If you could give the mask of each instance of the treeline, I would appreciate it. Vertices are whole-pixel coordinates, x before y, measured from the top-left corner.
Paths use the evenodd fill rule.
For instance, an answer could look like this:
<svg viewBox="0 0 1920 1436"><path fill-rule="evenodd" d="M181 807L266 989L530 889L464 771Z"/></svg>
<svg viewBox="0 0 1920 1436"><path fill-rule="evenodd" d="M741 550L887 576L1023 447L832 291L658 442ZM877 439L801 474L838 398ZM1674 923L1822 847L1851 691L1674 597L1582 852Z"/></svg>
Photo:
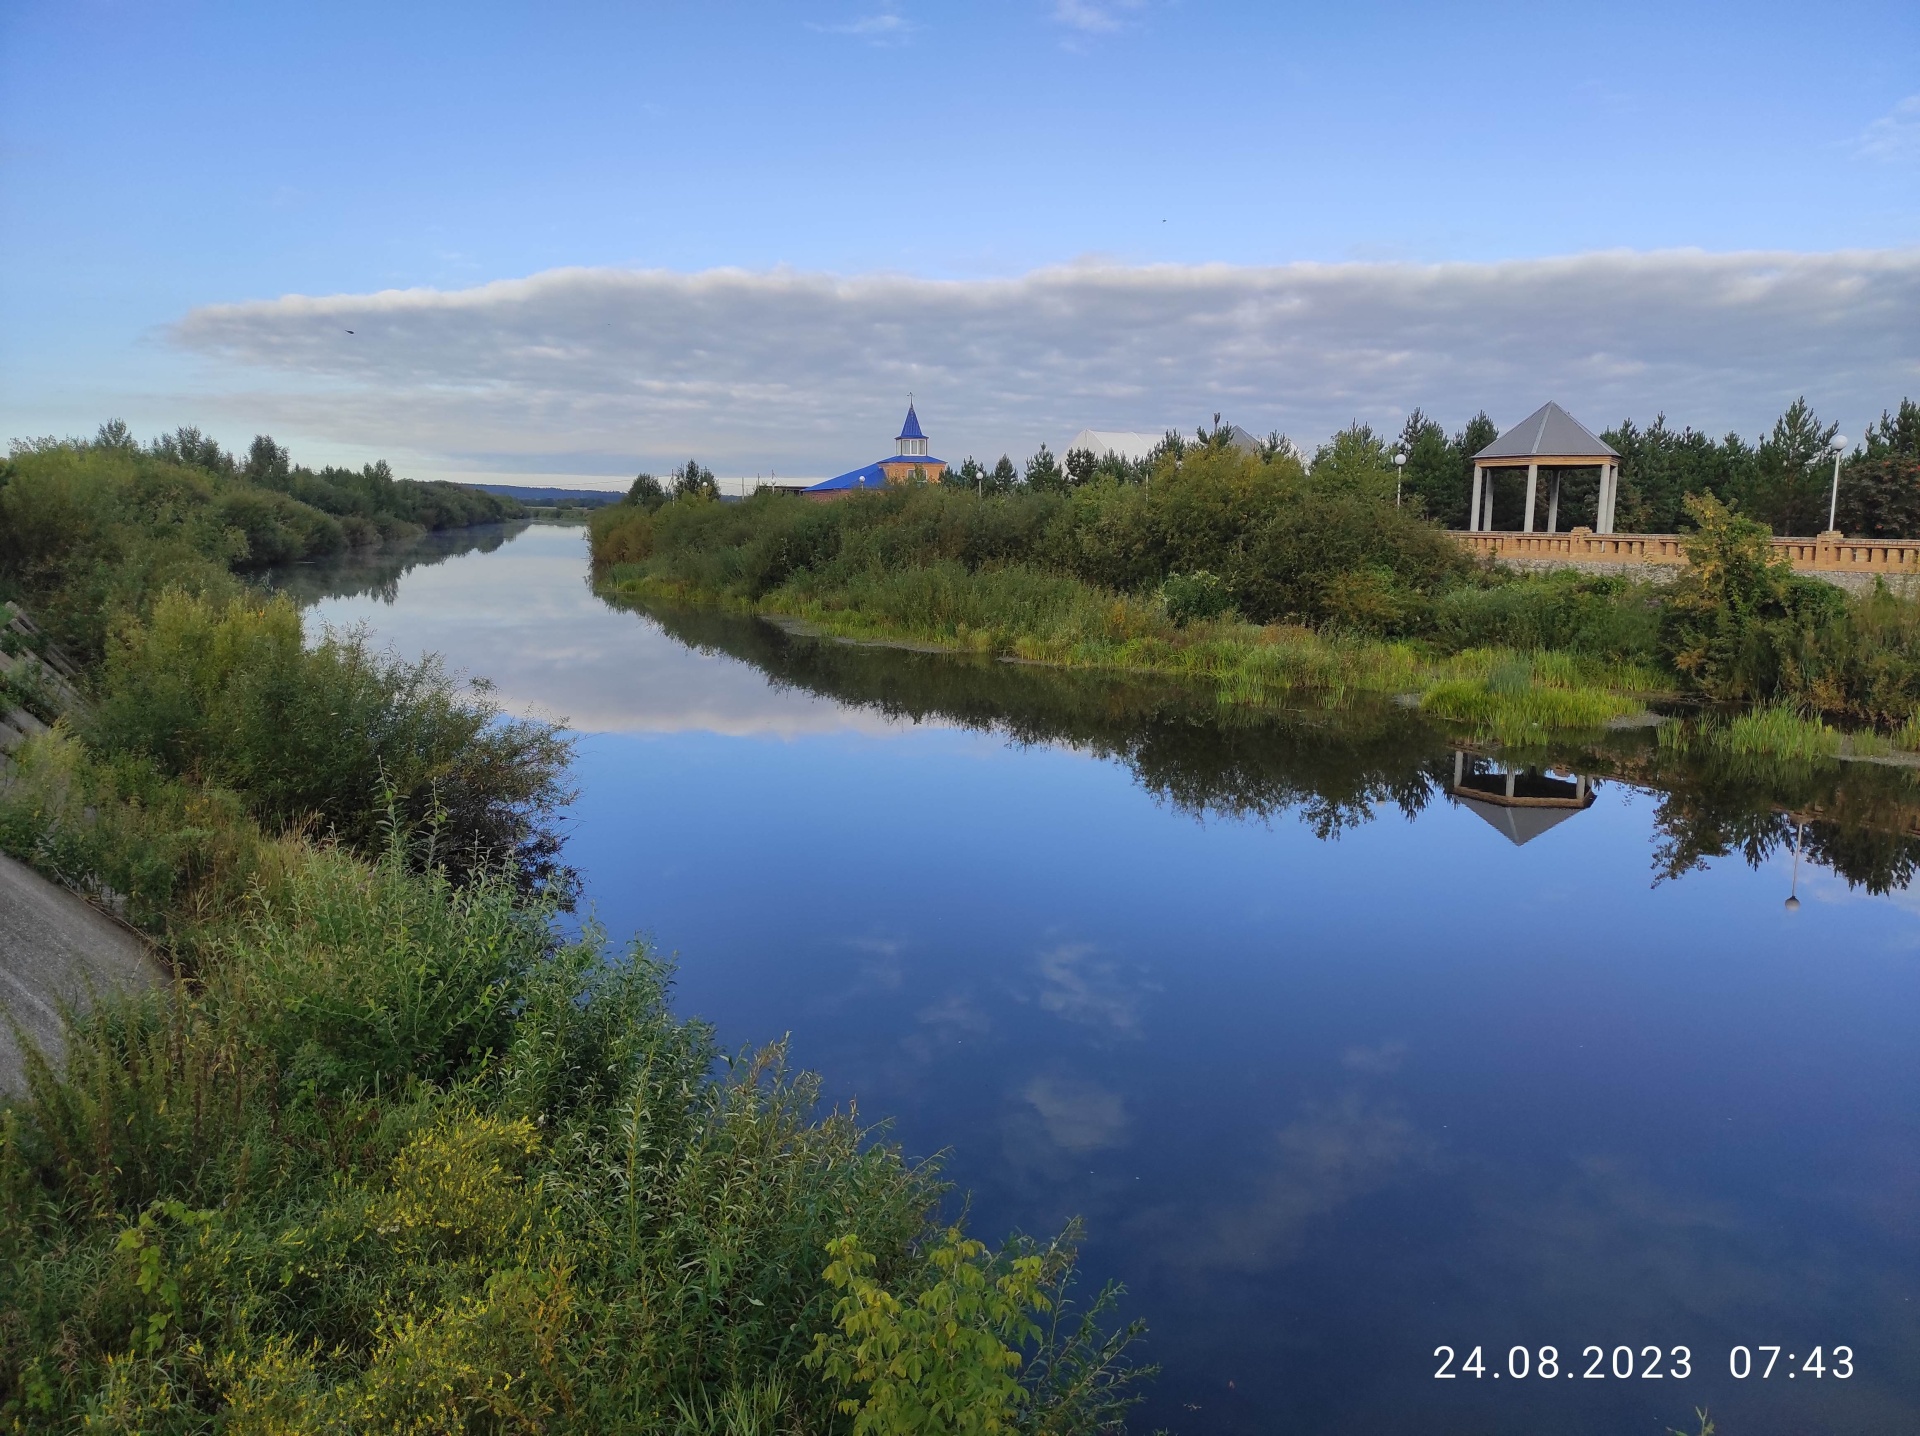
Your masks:
<svg viewBox="0 0 1920 1436"><path fill-rule="evenodd" d="M208 572L243 574L274 564L321 557L384 540L518 517L525 512L516 501L444 482L395 479L384 460L356 471L333 467L316 470L292 464L285 449L266 436L256 437L245 459L237 459L196 429L184 428L140 446L120 421L112 421L91 440L14 440L9 458L0 464L0 597L20 597L61 642L83 657L100 655L113 615L138 607L175 580L205 590Z"/></svg>
<svg viewBox="0 0 1920 1436"><path fill-rule="evenodd" d="M639 595L727 600L844 624L855 630L1079 664L1195 673L1232 686L1414 692L1440 717L1512 717L1510 730L1599 723L1621 712L1606 697L1684 691L1727 702L1775 704L1871 723L1920 742L1920 605L1884 591L1858 598L1790 570L1771 552L1767 530L1707 493L1684 500L1700 556L1667 587L1573 573L1529 577L1476 562L1396 490L1393 468L1374 461L1385 448L1357 428L1336 436L1306 463L1287 443L1237 444L1217 428L1158 456L1147 479L984 494L953 484L907 485L819 505L764 492L743 503L616 504L591 519L594 560L604 578Z"/></svg>
<svg viewBox="0 0 1920 1436"><path fill-rule="evenodd" d="M1021 467L1006 455L989 466L969 456L946 480L983 494L1062 492L1099 482L1146 485L1163 464L1179 462L1188 451L1228 445L1255 455L1291 454L1313 473L1385 487L1398 484L1402 501L1447 528L1466 527L1475 454L1498 437L1499 427L1482 411L1453 433L1417 408L1396 435L1356 422L1307 454L1278 432L1257 440L1215 419L1190 437L1170 431L1148 457L1136 460L1076 450L1057 458L1045 445ZM1765 433L1750 441L1733 432L1718 439L1690 427L1673 428L1662 414L1644 428L1629 418L1599 435L1622 454L1616 529L1633 532L1687 532L1693 526L1684 506L1688 495L1709 495L1783 536L1810 536L1827 528L1836 424L1822 421L1800 398ZM1920 538L1920 404L1904 398L1842 456L1837 521L1840 531L1861 538ZM1594 523L1598 476L1592 468L1563 471L1560 528ZM1525 473L1510 468L1494 470L1496 529L1520 529Z"/></svg>

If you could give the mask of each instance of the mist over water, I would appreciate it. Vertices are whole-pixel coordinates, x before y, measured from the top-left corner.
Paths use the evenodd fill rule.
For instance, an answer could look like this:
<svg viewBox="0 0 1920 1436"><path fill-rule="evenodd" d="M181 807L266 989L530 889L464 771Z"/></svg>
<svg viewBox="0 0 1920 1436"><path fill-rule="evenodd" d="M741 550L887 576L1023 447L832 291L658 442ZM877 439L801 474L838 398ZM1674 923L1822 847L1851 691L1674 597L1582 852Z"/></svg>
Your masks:
<svg viewBox="0 0 1920 1436"><path fill-rule="evenodd" d="M1459 753L1451 735L1396 707L1264 717L1226 712L1188 689L798 639L754 619L619 610L592 594L582 529L535 525L449 539L283 576L320 622L362 623L408 656L429 649L492 683L507 709L569 719L580 733L569 857L586 881L580 916L678 955L678 1008L713 1021L730 1048L791 1037L792 1056L913 1154L940 1158L982 1238L1087 1219L1086 1278L1123 1280L1163 1371L1137 1429L1188 1432L1661 1432L1708 1406L1724 1434L1920 1431L1920 931L1911 890L1920 794L1908 773L1856 765L1797 771L1680 764L1643 733L1541 753ZM1733 1379L1728 1351L1778 1344L1797 1374ZM1587 1347L1628 1348L1635 1376L1588 1378ZM1543 803L1504 803L1504 771ZM1544 1346L1557 1348L1558 1376L1537 1375ZM1843 1344L1855 1374L1831 1374ZM1803 1371L1817 1345L1829 1374Z"/></svg>

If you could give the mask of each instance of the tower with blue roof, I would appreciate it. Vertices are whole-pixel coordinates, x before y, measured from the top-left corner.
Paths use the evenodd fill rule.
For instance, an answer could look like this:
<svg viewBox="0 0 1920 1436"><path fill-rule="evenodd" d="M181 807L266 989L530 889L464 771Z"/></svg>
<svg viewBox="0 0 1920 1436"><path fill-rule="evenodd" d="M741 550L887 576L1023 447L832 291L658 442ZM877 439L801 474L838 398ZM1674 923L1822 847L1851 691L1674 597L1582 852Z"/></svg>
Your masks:
<svg viewBox="0 0 1920 1436"><path fill-rule="evenodd" d="M946 461L928 455L928 443L911 398L901 431L896 438L896 454L816 484L803 491L808 495L828 500L865 489L880 489L913 481L940 482L948 466Z"/></svg>

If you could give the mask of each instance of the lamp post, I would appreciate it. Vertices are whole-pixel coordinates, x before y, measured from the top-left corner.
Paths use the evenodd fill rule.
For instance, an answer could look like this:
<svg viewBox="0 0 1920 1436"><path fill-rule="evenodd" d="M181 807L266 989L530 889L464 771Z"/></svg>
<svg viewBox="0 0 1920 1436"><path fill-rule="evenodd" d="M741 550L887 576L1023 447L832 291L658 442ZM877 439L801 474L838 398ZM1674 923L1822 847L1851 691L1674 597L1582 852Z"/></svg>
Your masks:
<svg viewBox="0 0 1920 1436"><path fill-rule="evenodd" d="M1395 452L1392 459L1396 472L1396 508L1401 507L1401 488L1407 457L1405 451Z"/></svg>
<svg viewBox="0 0 1920 1436"><path fill-rule="evenodd" d="M1838 483L1841 463L1848 442L1845 437L1835 434L1830 446L1833 457L1833 471L1828 532L1832 533L1836 532Z"/></svg>
<svg viewBox="0 0 1920 1436"><path fill-rule="evenodd" d="M1797 895L1797 876L1800 859L1802 822L1796 817L1793 862L1793 873L1789 896L1784 905L1789 913L1797 912L1801 905Z"/></svg>

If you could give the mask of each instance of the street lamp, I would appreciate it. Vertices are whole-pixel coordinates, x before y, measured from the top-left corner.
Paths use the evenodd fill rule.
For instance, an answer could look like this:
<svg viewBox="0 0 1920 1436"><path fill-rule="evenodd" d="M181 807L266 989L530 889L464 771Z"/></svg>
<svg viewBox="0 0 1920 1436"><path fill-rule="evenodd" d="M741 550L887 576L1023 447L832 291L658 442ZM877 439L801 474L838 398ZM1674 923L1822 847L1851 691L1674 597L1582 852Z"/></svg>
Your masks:
<svg viewBox="0 0 1920 1436"><path fill-rule="evenodd" d="M1797 876L1800 859L1802 822L1796 817L1793 862L1793 873L1789 896L1784 905L1786 910L1790 913L1798 911L1801 905L1797 895Z"/></svg>
<svg viewBox="0 0 1920 1436"><path fill-rule="evenodd" d="M1849 441L1843 436L1835 434L1830 446L1834 463L1832 486L1830 499L1829 532L1836 532L1837 506L1837 495L1841 461Z"/></svg>
<svg viewBox="0 0 1920 1436"><path fill-rule="evenodd" d="M1408 455L1402 451L1394 454L1392 459L1396 470L1396 508L1401 507L1401 486Z"/></svg>

